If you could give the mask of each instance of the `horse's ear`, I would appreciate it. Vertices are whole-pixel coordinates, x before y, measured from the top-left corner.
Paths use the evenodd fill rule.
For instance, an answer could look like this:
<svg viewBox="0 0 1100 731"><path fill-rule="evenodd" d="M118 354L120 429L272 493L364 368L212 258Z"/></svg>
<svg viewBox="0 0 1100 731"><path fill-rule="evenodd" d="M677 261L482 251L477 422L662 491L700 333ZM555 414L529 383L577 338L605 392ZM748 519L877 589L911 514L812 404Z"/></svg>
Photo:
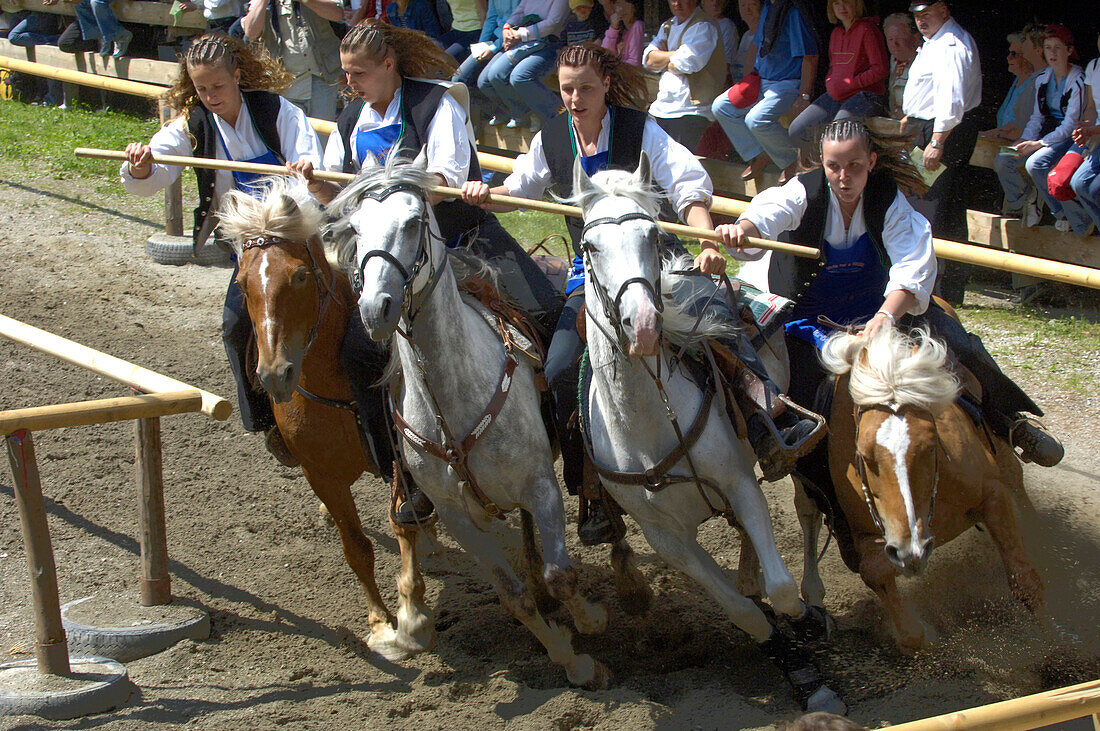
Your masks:
<svg viewBox="0 0 1100 731"><path fill-rule="evenodd" d="M573 169L573 197L582 198L594 189L594 187L589 176L583 167L580 156L575 157Z"/></svg>
<svg viewBox="0 0 1100 731"><path fill-rule="evenodd" d="M412 164L413 168L426 171L428 166L427 146L424 146L415 159Z"/></svg>
<svg viewBox="0 0 1100 731"><path fill-rule="evenodd" d="M647 189L653 187L653 181L652 177L651 164L647 153L643 150L640 155L639 165L635 173L635 177L643 188Z"/></svg>

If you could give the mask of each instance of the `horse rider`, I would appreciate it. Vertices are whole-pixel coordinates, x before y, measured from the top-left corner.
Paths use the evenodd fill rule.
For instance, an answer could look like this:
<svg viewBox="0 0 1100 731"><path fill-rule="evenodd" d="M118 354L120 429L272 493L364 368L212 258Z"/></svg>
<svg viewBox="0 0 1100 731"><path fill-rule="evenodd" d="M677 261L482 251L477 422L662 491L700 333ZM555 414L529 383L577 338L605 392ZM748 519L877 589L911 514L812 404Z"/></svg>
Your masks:
<svg viewBox="0 0 1100 731"><path fill-rule="evenodd" d="M292 81L281 65L266 54L222 33L209 33L196 39L182 58L177 79L164 97L171 108L181 110L181 115L161 128L147 144L133 142L126 147L127 161L121 165L121 181L128 192L149 197L177 180L182 168L152 163L152 155L187 155L233 161L279 165L320 164L322 149L303 111L277 94ZM246 431L266 433L266 447L284 466L297 466L276 424L270 399L265 392L253 387L246 352L254 336L243 294L236 284L236 266L226 294L223 312L223 341L237 388L241 420ZM196 168L200 202L195 211L193 239L196 252L217 226L216 210L222 195L232 187L261 197L265 193L256 174ZM367 440L372 459L384 474L393 460L388 440ZM360 363L368 357L356 340L345 338L341 359L346 363ZM354 393L359 404L371 405L363 410L367 416L382 409L381 394ZM378 381L380 369L364 384Z"/></svg>
<svg viewBox="0 0 1100 731"><path fill-rule="evenodd" d="M646 87L640 72L593 42L563 48L558 57L559 86L565 113L551 119L532 141L529 151L516 159L512 175L493 190L478 180L463 185L464 200L496 210L509 209L490 202L489 195L509 195L539 199L548 187L561 199L572 196L573 166L577 155L588 175L609 168L634 170L644 150L651 162L654 179L676 211L667 206L661 217L676 221L676 213L691 226L713 229L709 211L713 191L709 177L689 150L673 140L643 109ZM748 429L750 441L769 479L778 479L792 468L797 454L788 446L800 444L807 449L813 445L805 438L814 432L815 423L786 411L748 338L743 336L728 346L753 373L757 393L765 396L767 407L739 398L750 406ZM567 290L567 302L555 330L544 369L555 398L556 425L560 435L567 434L567 424L577 404L578 361L584 346L576 328L583 296L584 269L579 247L583 225L579 218L565 218L576 256ZM577 528L583 543L590 544L614 541L614 531L599 499L591 502L587 520ZM579 434L561 438L566 484L571 493L582 488L583 454ZM727 262L714 243L705 240L694 264L702 274L721 274ZM687 253L675 236L663 235L659 246L666 252ZM727 319L734 316L719 296L711 304L715 311ZM765 421L773 419L782 443ZM696 286L693 299L711 283Z"/></svg>
<svg viewBox="0 0 1100 731"><path fill-rule="evenodd" d="M372 18L348 31L340 46L341 63L355 99L344 108L326 145L322 163L325 170L357 173L363 166L382 164L394 153L412 159L424 151L427 157L427 170L437 176L441 185L457 187L466 181L482 179L466 105L465 86L426 79L451 77L455 62L424 33L396 27ZM506 293L530 314L546 333L552 332L562 306L562 299L549 280L493 214L459 200L431 196L439 232L449 247L459 245L486 259L501 271L501 284ZM397 514L398 522L411 522L431 516L432 505L423 493L410 484L408 499ZM334 184L313 179L313 162L305 160L291 167L307 179L310 192L322 203L330 203L340 189ZM358 337L368 338L360 322L355 328Z"/></svg>
<svg viewBox="0 0 1100 731"><path fill-rule="evenodd" d="M882 327L928 327L932 334L945 342L953 356L975 376L981 387L980 411L990 429L1022 451L1021 458L1047 467L1057 464L1064 454L1061 444L1036 421L1021 412L1042 416L1042 410L998 367L978 337L965 331L960 323L931 299L937 271L930 223L909 205L905 192L920 194L925 185L906 157L903 143L874 135L861 121L850 119L832 122L824 128L821 144L823 167L802 173L783 186L770 188L757 195L736 222L716 228L726 246L739 258L760 259L762 270L764 251L743 248L747 236L774 239L789 231L794 242L821 247L822 257L814 261L770 252L766 265L767 290L795 299L796 304L785 327L792 373L789 394L795 402L813 408L818 388L826 378L817 353L832 329L817 320L822 315L841 325L864 324L863 332L868 336ZM825 442L812 454L798 461L798 474L832 494Z"/></svg>

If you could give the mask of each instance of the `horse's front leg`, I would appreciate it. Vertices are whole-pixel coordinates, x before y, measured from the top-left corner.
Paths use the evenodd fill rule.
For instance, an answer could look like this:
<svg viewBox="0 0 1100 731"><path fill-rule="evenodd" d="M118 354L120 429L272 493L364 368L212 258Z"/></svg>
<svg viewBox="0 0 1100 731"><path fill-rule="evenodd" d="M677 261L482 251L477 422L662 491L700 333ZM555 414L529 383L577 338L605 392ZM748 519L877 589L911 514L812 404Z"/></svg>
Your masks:
<svg viewBox="0 0 1100 731"><path fill-rule="evenodd" d="M398 579L398 603L396 632L392 636L385 638L380 637L370 646L380 652L384 649L398 648L409 656L430 648L434 643L436 636L433 618L425 602L425 584L420 570L416 545L422 535L419 526L399 524L390 519L390 524L398 542L401 561L401 567ZM397 495L396 475L393 494Z"/></svg>
<svg viewBox="0 0 1100 731"><path fill-rule="evenodd" d="M556 479L548 466L542 476L536 479L531 494L530 512L537 526L542 545L543 563L542 575L551 596L565 605L572 616L577 630L584 634L600 634L606 630L608 615L606 609L601 605L588 602L579 592L576 570L566 549L564 537L565 528L564 509Z"/></svg>
<svg viewBox="0 0 1100 731"><path fill-rule="evenodd" d="M879 598L891 618L899 646L904 652L912 652L924 646L926 638L925 626L903 601L896 585L896 570L886 557L881 545L879 536L863 535L855 538L855 545L859 558L859 573L864 582Z"/></svg>
<svg viewBox="0 0 1100 731"><path fill-rule="evenodd" d="M534 597L510 566L500 546L491 534L479 530L467 517L463 509L458 505L440 500L436 502L437 511L453 537L481 566L489 576L505 609L528 628L546 649L551 660L563 667L570 684L596 689L606 688L611 675L603 665L586 654L577 654L573 651L571 633L567 628L546 621L539 613Z"/></svg>
<svg viewBox="0 0 1100 731"><path fill-rule="evenodd" d="M537 607L542 614L548 614L554 611L560 606L560 602L550 595L543 573L544 561L538 547L532 514L525 509L520 509L523 557L526 570L526 582L529 589L535 597Z"/></svg>
<svg viewBox="0 0 1100 731"><path fill-rule="evenodd" d="M801 584L801 594L807 604L818 607L824 607L825 588L819 571L818 560L818 541L821 524L821 514L816 505L806 492L801 480L791 477L795 487L794 502L798 519L802 529L804 553L803 562L803 574Z"/></svg>
<svg viewBox="0 0 1100 731"><path fill-rule="evenodd" d="M1007 490L999 480L985 489L987 496L980 510L983 522L996 546L1001 557L1013 595L1041 620L1045 602L1045 590L1040 576L1032 563L1024 548L1013 508Z"/></svg>

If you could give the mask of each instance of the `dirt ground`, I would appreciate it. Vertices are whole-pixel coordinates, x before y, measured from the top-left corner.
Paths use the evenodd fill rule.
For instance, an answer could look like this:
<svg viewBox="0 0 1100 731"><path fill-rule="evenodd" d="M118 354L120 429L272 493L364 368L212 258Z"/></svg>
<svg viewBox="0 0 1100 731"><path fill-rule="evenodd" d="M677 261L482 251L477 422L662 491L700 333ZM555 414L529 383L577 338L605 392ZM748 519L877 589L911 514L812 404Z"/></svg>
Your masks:
<svg viewBox="0 0 1100 731"><path fill-rule="evenodd" d="M234 415L224 423L193 414L164 419L164 467L174 594L211 611L213 635L127 665L136 688L126 707L84 720L45 723L33 718L0 719L0 728L143 728L153 723L210 728L358 728L366 724L402 728L762 728L797 715L797 707L779 675L694 584L658 560L635 528L630 537L657 598L649 614L631 619L618 607L609 579L607 548L587 549L570 540L586 592L605 601L612 616L606 636L575 638L576 645L606 663L615 676L609 691L574 690L522 626L504 615L485 581L444 531L441 552L424 560L429 603L435 610L440 639L433 650L399 665L375 658L358 638L367 626L362 594L342 556L335 531L319 519L316 500L300 472L278 466ZM936 552L926 576L905 582L903 590L941 637L937 645L911 658L897 653L875 598L830 549L823 563L828 606L840 629L819 661L856 720L873 727L932 715L1100 676L1100 517L1096 439L1100 404L1053 391L1034 370L1023 379L1066 442L1067 458L1057 469L1025 469L1035 513L1024 516L1028 547L1046 583L1051 611L1080 642L1062 649L1040 638L1032 618L1009 597L1003 569L987 535L972 530ZM105 202L69 182L42 178L0 181L0 261L4 261L0 312L228 397L234 394L218 331L228 269L158 266L143 256L142 241L159 226L155 203ZM128 423L39 433L35 438L64 602L90 596L137 597L137 495L133 479L133 426ZM127 394L124 387L0 339L0 409ZM27 576L10 475L0 475L0 648L7 657L25 657L33 643ZM388 603L396 600L397 546L384 519L387 489L375 479L362 479L354 489L367 534L378 547L378 577ZM796 577L801 571L801 540L787 481L767 488L780 549ZM733 531L714 520L702 529L702 542L725 566L735 567L739 544Z"/></svg>

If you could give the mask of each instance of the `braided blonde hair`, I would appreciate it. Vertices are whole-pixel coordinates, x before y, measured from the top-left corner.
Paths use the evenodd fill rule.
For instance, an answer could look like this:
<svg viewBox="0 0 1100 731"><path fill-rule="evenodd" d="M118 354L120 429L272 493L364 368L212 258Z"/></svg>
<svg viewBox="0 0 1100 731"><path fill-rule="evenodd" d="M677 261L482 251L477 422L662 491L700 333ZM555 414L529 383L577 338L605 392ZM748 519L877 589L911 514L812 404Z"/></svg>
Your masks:
<svg viewBox="0 0 1100 731"><path fill-rule="evenodd" d="M240 40L221 33L207 33L198 37L180 59L178 76L174 84L163 94L162 99L182 116L186 116L199 99L189 72L190 68L201 65L220 66L231 74L236 70L240 71L239 86L244 89L264 90L279 93L288 87L294 78L280 63L261 50L257 50Z"/></svg>
<svg viewBox="0 0 1100 731"><path fill-rule="evenodd" d="M419 31L395 27L373 17L349 30L340 44L340 54L360 54L377 63L390 56L394 58L398 73L403 77L415 77L433 79L450 79L457 67L454 60L427 35Z"/></svg>

